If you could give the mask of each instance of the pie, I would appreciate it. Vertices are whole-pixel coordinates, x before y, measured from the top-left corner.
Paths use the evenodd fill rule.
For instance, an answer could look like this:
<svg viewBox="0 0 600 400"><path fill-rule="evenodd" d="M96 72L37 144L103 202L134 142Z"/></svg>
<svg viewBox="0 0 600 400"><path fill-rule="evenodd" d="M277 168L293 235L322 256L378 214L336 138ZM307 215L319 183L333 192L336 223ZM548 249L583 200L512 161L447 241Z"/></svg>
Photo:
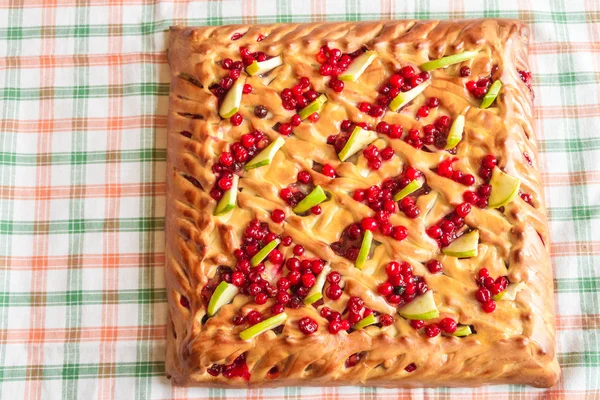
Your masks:
<svg viewBox="0 0 600 400"><path fill-rule="evenodd" d="M532 115L533 95L527 58L528 30L520 21L484 19L464 21L385 21L350 23L243 25L171 29L168 57L171 70L168 140L166 235L166 286L169 305L166 372L175 384L226 387L357 385L399 387L473 386L506 383L550 387L559 379L559 366L556 360L552 271L549 256L549 237Z"/></svg>

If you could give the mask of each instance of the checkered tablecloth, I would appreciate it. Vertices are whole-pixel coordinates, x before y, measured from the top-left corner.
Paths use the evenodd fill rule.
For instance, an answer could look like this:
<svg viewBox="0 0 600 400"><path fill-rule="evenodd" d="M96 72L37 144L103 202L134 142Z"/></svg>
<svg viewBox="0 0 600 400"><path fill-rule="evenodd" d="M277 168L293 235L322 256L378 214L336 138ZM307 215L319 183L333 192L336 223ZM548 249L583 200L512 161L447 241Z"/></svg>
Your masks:
<svg viewBox="0 0 600 400"><path fill-rule="evenodd" d="M292 399L507 398L600 398L600 126L600 5L598 1L468 0L397 2L381 0L230 1L94 0L0 0L0 399L161 399L215 398ZM166 125L169 74L165 52L169 26L176 23L194 25L244 23L405 18L437 19L479 17L520 18L531 25L532 41L530 57L536 95L536 119L553 240L552 249L557 309L558 351L564 377L553 390L541 390L517 386L403 391L365 388L296 388L242 391L173 388L164 376L166 298L163 276L163 233Z"/></svg>

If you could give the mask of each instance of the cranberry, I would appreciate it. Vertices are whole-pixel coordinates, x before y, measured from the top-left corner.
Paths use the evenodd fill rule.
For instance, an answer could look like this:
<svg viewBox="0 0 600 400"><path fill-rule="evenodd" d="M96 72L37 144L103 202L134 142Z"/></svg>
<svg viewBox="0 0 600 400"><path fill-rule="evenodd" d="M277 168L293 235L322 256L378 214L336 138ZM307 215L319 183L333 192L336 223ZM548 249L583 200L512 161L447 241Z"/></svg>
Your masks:
<svg viewBox="0 0 600 400"><path fill-rule="evenodd" d="M329 76L332 74L333 70L332 66L329 64L323 64L320 66L319 73L323 76Z"/></svg>
<svg viewBox="0 0 600 400"><path fill-rule="evenodd" d="M329 164L325 164L322 169L322 173L327 176L331 178L335 178L336 176L336 172L334 168Z"/></svg>
<svg viewBox="0 0 600 400"><path fill-rule="evenodd" d="M472 191L465 191L463 194L463 200L468 203L471 204L476 204L479 199L479 196L475 193Z"/></svg>
<svg viewBox="0 0 600 400"><path fill-rule="evenodd" d="M462 68L461 66L459 73L461 77L467 77L471 75L471 69L467 66L463 66Z"/></svg>
<svg viewBox="0 0 600 400"><path fill-rule="evenodd" d="M439 238L442 234L442 231L439 226L435 225L429 226L426 230L427 235L435 239Z"/></svg>
<svg viewBox="0 0 600 400"><path fill-rule="evenodd" d="M480 177L487 181L491 178L492 174L492 170L488 168L482 167L479 172Z"/></svg>
<svg viewBox="0 0 600 400"><path fill-rule="evenodd" d="M274 315L280 314L284 312L285 311L285 307L283 304L277 303L271 307L271 313Z"/></svg>
<svg viewBox="0 0 600 400"><path fill-rule="evenodd" d="M478 192L481 196L488 197L490 196L492 187L491 186L490 184L483 184L479 187Z"/></svg>
<svg viewBox="0 0 600 400"><path fill-rule="evenodd" d="M490 292L487 288L483 287L481 287L477 290L476 295L476 299L481 303L485 303L489 301L491 296Z"/></svg>
<svg viewBox="0 0 600 400"><path fill-rule="evenodd" d="M233 164L234 160L233 155L229 152L224 152L220 155L219 160L219 162L225 166L230 166Z"/></svg>
<svg viewBox="0 0 600 400"><path fill-rule="evenodd" d="M494 300L490 300L485 303L482 304L482 309L487 313L492 313L496 308L496 303Z"/></svg>
<svg viewBox="0 0 600 400"><path fill-rule="evenodd" d="M366 231L367 230L372 231L372 232L376 230L378 225L376 220L374 218L370 217L366 217L361 220L361 225L362 229Z"/></svg>
<svg viewBox="0 0 600 400"><path fill-rule="evenodd" d="M341 280L341 275L336 271L331 271L327 276L327 281L332 284L338 284Z"/></svg>
<svg viewBox="0 0 600 400"><path fill-rule="evenodd" d="M293 286L301 282L301 273L298 271L290 271L292 272L288 273L287 278Z"/></svg>
<svg viewBox="0 0 600 400"><path fill-rule="evenodd" d="M496 157L490 154L489 154L485 156L484 156L481 163L482 167L492 169L497 165L497 162Z"/></svg>
<svg viewBox="0 0 600 400"><path fill-rule="evenodd" d="M268 299L268 296L264 293L261 292L254 296L254 302L258 305L260 305L265 304Z"/></svg>
<svg viewBox="0 0 600 400"><path fill-rule="evenodd" d="M284 221L286 216L285 215L284 211L280 209L275 209L271 214L271 220L276 223L280 223Z"/></svg>
<svg viewBox="0 0 600 400"><path fill-rule="evenodd" d="M304 286L310 288L315 285L316 280L315 275L311 273L306 273L304 274L303 274L301 279Z"/></svg>
<svg viewBox="0 0 600 400"><path fill-rule="evenodd" d="M294 255L298 256L302 256L305 250L303 246L298 244L294 246L293 251Z"/></svg>
<svg viewBox="0 0 600 400"><path fill-rule="evenodd" d="M243 120L243 119L242 115L238 112L237 112L231 116L230 119L230 123L234 126L238 126L242 124Z"/></svg>
<svg viewBox="0 0 600 400"><path fill-rule="evenodd" d="M471 206L470 203L466 202L460 204L456 207L455 211L457 215L463 218L467 216L471 210Z"/></svg>
<svg viewBox="0 0 600 400"><path fill-rule="evenodd" d="M404 66L400 71L401 75L405 78L410 78L414 76L415 75L415 71L413 67L411 66Z"/></svg>
<svg viewBox="0 0 600 400"><path fill-rule="evenodd" d="M393 324L393 320L394 320L392 316L388 314L383 314L379 316L379 323L383 326L389 326Z"/></svg>
<svg viewBox="0 0 600 400"><path fill-rule="evenodd" d="M271 263L275 265L279 265L282 264L283 260L283 254L278 250L274 250L269 253L268 258Z"/></svg>
<svg viewBox="0 0 600 400"><path fill-rule="evenodd" d="M400 241L405 240L408 236L408 231L406 227L402 226L395 226L392 231L392 236L395 240Z"/></svg>
<svg viewBox="0 0 600 400"><path fill-rule="evenodd" d="M384 282L378 286L378 293L384 296L386 296L392 293L393 289L393 286L388 282Z"/></svg>
<svg viewBox="0 0 600 400"><path fill-rule="evenodd" d="M245 281L245 277L243 273L239 271L236 271L232 273L231 279L231 283L238 287L242 287L244 285Z"/></svg>
<svg viewBox="0 0 600 400"><path fill-rule="evenodd" d="M431 324L425 327L425 334L428 336L426 337L432 338L440 334L440 329L438 325L434 323L435 324Z"/></svg>
<svg viewBox="0 0 600 400"><path fill-rule="evenodd" d="M246 316L247 321L252 325L254 325L262 321L263 320L263 316L262 315L259 311L253 310L249 312L248 313Z"/></svg>
<svg viewBox="0 0 600 400"><path fill-rule="evenodd" d="M300 319L298 323L300 331L306 335L310 335L316 331L317 331L318 327L318 325L316 321L309 317L304 317Z"/></svg>
<svg viewBox="0 0 600 400"><path fill-rule="evenodd" d="M333 334L337 334L341 329L341 322L339 321L331 321L328 326L328 329L329 333Z"/></svg>
<svg viewBox="0 0 600 400"><path fill-rule="evenodd" d="M428 116L430 112L430 108L427 106L423 106L418 109L417 114L419 117L424 118Z"/></svg>
<svg viewBox="0 0 600 400"><path fill-rule="evenodd" d="M405 371L409 373L414 372L417 368L416 364L414 362L409 364L404 368Z"/></svg>
<svg viewBox="0 0 600 400"><path fill-rule="evenodd" d="M441 262L437 260L431 260L427 262L426 266L430 273L435 274L442 272L442 267L443 269Z"/></svg>
<svg viewBox="0 0 600 400"><path fill-rule="evenodd" d="M520 196L522 200L531 205L532 203L532 195L527 193L520 193Z"/></svg>
<svg viewBox="0 0 600 400"><path fill-rule="evenodd" d="M334 300L336 300L340 298L343 292L342 288L337 284L330 284L328 288L326 290L326 295L329 299Z"/></svg>
<svg viewBox="0 0 600 400"><path fill-rule="evenodd" d="M476 82L473 81L469 81L466 83L466 87L469 92L473 92L477 87L477 86Z"/></svg>
<svg viewBox="0 0 600 400"><path fill-rule="evenodd" d="M453 333L457 330L457 325L456 321L451 318L444 318L438 323L441 330L446 333Z"/></svg>
<svg viewBox="0 0 600 400"><path fill-rule="evenodd" d="M464 174L460 180L460 183L467 186L472 186L475 182L475 177L471 174Z"/></svg>
<svg viewBox="0 0 600 400"><path fill-rule="evenodd" d="M284 136L288 136L291 135L292 131L292 127L291 124L287 123L283 123L279 125L278 130L279 133Z"/></svg>
<svg viewBox="0 0 600 400"><path fill-rule="evenodd" d="M429 97L426 102L426 106L430 108L434 108L439 106L439 99L436 97Z"/></svg>
<svg viewBox="0 0 600 400"><path fill-rule="evenodd" d="M284 236L282 239L281 245L286 246L286 247L291 245L293 239L289 236Z"/></svg>
<svg viewBox="0 0 600 400"><path fill-rule="evenodd" d="M410 320L410 324L413 329L417 330L423 327L425 324L423 320Z"/></svg>
<svg viewBox="0 0 600 400"><path fill-rule="evenodd" d="M483 98L487 92L487 88L481 87L476 87L472 92L473 96L477 98Z"/></svg>
<svg viewBox="0 0 600 400"><path fill-rule="evenodd" d="M390 261L386 266L386 273L388 277L400 275L400 264L396 261Z"/></svg>
<svg viewBox="0 0 600 400"><path fill-rule="evenodd" d="M369 103L365 102L362 102L358 104L358 109L363 113L369 113L371 109L371 105Z"/></svg>

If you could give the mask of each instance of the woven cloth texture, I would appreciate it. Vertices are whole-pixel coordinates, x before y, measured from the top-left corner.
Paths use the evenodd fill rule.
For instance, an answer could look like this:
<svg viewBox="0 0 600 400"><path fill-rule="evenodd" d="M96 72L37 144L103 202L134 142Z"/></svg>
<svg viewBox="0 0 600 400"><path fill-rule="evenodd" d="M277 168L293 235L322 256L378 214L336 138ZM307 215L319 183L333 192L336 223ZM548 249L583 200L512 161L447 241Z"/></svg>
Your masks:
<svg viewBox="0 0 600 400"><path fill-rule="evenodd" d="M373 0L240 1L84 0L0 0L0 399L224 399L228 398L275 399L503 399L600 398L600 5L597 0L578 1L490 0L397 1ZM564 374L556 387L546 390L511 385L468 389L389 390L370 388L302 388L235 390L172 387L164 375L166 300L163 273L166 122L169 74L165 52L170 24L217 25L233 23L347 21L386 19L448 19L484 17L519 18L531 26L530 64L534 77L536 127L551 228L559 359Z"/></svg>

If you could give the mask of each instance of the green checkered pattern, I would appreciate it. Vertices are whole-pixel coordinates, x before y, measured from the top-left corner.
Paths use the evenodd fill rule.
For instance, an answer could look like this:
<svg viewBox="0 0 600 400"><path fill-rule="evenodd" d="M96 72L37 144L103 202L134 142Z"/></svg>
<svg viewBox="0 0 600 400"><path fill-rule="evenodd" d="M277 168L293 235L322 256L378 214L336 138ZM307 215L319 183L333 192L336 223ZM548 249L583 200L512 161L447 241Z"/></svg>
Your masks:
<svg viewBox="0 0 600 400"><path fill-rule="evenodd" d="M0 399L120 398L124 399L211 398L373 399L554 398L600 399L600 104L600 5L597 0L541 1L526 0L400 1L371 0L247 1L126 0L123 4L110 0L5 0L0 3ZM164 375L166 300L163 277L166 120L169 76L165 53L169 26L178 23L194 25L241 23L364 20L396 18L446 19L502 17L520 18L531 25L532 41L530 58L536 96L536 123L551 223L559 358L564 376L554 389L542 390L513 385L471 389L386 390L370 388L294 388L259 390L184 389L172 387Z"/></svg>

